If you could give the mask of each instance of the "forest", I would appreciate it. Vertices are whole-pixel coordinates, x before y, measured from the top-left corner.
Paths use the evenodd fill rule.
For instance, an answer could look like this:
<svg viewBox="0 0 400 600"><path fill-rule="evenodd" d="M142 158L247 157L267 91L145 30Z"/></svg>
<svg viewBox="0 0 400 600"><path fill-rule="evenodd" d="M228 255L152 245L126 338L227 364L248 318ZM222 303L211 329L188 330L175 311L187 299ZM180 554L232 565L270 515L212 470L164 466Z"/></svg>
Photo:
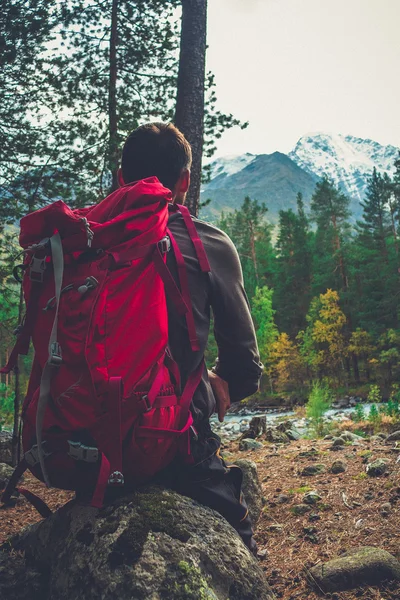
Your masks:
<svg viewBox="0 0 400 600"><path fill-rule="evenodd" d="M23 300L12 272L18 261L18 219L58 198L75 208L99 201L117 186L116 176L122 139L141 121L174 119L184 129L186 116L179 109L184 93L182 65L178 59L179 51L177 0L155 0L145 3L90 0L86 2L73 0L60 4L37 1L12 3L0 16L4 30L0 92L0 280L0 361L6 362L13 345L14 331L23 318ZM400 268L399 247L400 207L400 158L392 179L385 173L372 172L361 220L354 224L349 210L350 200L325 177L317 183L309 208L298 193L296 211L281 211L276 229L268 223L268 207L254 199L244 198L242 208L222 215L217 225L231 236L239 253L265 371L261 395L295 402L304 400L314 380L323 381L335 394L350 393L367 397L370 384L377 384L384 398L398 395L400 339L399 316ZM204 148L194 149L195 161L194 170L200 173L201 151L206 158L213 156L216 141L229 127L247 127L232 115L217 111L214 74L204 72ZM21 357L18 374L2 375L0 405L3 426L9 426L26 388L31 356ZM191 203L198 193L200 181L194 172ZM216 348L211 334L208 355L209 362L214 359ZM201 177L207 179L207 166Z"/></svg>

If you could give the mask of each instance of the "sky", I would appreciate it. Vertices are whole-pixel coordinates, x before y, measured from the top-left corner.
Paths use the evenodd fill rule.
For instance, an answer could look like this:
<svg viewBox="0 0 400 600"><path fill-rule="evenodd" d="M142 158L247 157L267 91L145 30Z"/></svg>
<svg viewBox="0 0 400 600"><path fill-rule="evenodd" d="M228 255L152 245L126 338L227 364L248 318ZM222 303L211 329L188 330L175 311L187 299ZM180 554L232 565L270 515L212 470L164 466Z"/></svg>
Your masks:
<svg viewBox="0 0 400 600"><path fill-rule="evenodd" d="M302 135L319 132L348 134L400 147L400 0L208 0L207 69L212 70L216 76L218 108L250 123L248 128L242 131L238 128L225 132L218 143L215 157L248 152L257 154L278 151L288 153Z"/></svg>

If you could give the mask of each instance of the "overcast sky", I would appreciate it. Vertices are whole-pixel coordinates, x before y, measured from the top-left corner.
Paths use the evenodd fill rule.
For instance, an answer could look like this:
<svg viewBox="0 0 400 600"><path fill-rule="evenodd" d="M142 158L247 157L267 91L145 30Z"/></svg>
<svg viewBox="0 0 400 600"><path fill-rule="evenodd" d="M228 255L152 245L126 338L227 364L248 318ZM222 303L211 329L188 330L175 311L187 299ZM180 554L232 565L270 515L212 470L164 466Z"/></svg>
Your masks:
<svg viewBox="0 0 400 600"><path fill-rule="evenodd" d="M307 133L320 132L349 134L400 147L400 0L208 0L208 41L207 66L216 74L218 108L250 122L247 131L235 129L224 134L218 145L217 156L248 152L256 153L287 152L291 150L300 136Z"/></svg>

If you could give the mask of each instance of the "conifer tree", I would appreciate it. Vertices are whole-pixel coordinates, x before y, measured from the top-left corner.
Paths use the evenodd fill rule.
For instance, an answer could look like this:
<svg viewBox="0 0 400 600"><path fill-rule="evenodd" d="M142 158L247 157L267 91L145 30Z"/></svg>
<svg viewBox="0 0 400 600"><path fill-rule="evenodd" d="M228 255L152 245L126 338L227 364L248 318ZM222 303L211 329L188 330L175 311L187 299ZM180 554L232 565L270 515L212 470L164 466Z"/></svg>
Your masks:
<svg viewBox="0 0 400 600"><path fill-rule="evenodd" d="M309 223L304 211L304 204L300 192L297 198L298 211L296 215L291 209L287 211L280 210L279 217L278 236L276 246L277 251L276 266L274 277L274 306L276 310L276 320L280 331L285 331L292 337L297 335L298 331L305 327L305 318L310 300L311 268L311 258Z"/></svg>

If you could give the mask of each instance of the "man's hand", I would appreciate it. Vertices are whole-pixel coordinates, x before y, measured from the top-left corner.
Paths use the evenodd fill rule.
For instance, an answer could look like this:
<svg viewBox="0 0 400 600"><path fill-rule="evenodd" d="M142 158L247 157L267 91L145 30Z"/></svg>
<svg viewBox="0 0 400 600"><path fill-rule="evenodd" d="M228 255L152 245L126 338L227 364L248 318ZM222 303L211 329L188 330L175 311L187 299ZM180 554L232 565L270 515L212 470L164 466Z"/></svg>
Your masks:
<svg viewBox="0 0 400 600"><path fill-rule="evenodd" d="M227 410L230 406L230 401L229 388L228 383L213 372L209 370L208 373L209 380L216 400L216 404L219 422L223 423L225 415Z"/></svg>

